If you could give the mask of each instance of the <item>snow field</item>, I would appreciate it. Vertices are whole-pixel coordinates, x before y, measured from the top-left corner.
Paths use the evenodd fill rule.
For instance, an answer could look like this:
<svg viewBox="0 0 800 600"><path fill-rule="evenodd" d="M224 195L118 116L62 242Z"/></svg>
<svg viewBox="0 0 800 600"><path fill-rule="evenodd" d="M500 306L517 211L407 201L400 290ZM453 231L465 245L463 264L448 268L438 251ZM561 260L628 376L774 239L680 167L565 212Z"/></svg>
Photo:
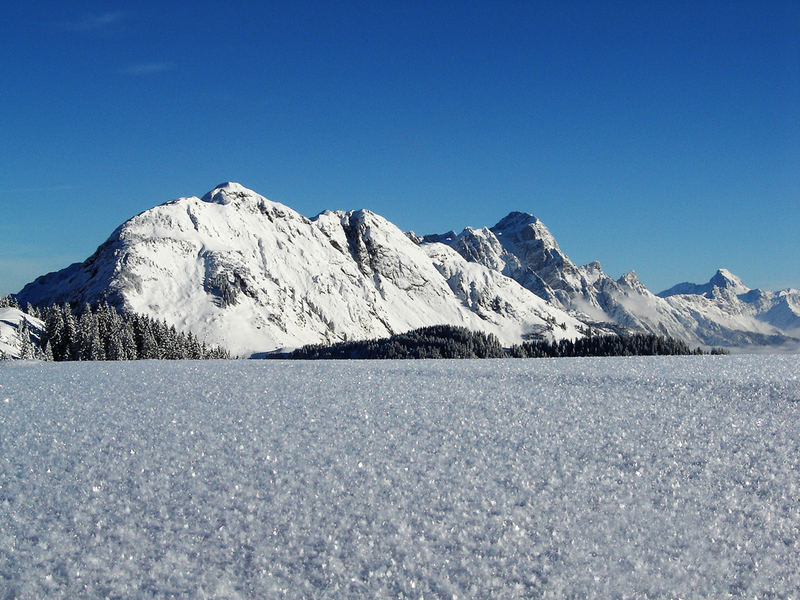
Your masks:
<svg viewBox="0 0 800 600"><path fill-rule="evenodd" d="M0 598L150 597L239 598L306 597L723 597L727 595L797 597L800 592L800 356L786 355L463 361L297 362L261 361L82 363L7 362L0 365Z"/></svg>

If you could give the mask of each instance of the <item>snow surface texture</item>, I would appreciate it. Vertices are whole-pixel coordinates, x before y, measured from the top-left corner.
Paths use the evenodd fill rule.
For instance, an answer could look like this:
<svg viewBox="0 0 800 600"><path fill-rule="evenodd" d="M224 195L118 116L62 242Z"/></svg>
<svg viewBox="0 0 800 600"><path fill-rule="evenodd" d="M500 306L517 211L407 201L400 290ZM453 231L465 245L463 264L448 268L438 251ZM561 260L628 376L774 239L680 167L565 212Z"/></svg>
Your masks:
<svg viewBox="0 0 800 600"><path fill-rule="evenodd" d="M111 363L61 363L7 362L0 367L0 590L2 598L150 597L235 598L308 597L726 597L796 597L800 588L800 359L788 355L475 361Z"/></svg>

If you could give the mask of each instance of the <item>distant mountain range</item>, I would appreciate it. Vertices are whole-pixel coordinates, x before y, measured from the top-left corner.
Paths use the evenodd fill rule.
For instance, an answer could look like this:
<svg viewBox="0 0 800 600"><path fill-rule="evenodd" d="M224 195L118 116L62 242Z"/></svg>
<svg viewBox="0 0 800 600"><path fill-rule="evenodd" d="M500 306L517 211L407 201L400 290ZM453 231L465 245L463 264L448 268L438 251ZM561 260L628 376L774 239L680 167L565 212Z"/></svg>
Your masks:
<svg viewBox="0 0 800 600"><path fill-rule="evenodd" d="M592 333L644 330L707 346L782 345L800 342L800 290L752 291L731 273L721 268L705 285L681 283L655 296L631 272L616 280L607 276L597 262L577 267L562 251L544 224L531 214L513 212L492 227L421 236L403 232L387 220L367 210L326 212L309 219L236 183L224 183L202 197L179 198L148 210L121 224L88 260L36 279L14 296L21 304L90 303L105 300L115 306L158 318L242 356L309 344L381 337L429 325L447 324L495 334L506 345L529 339L573 339Z"/></svg>

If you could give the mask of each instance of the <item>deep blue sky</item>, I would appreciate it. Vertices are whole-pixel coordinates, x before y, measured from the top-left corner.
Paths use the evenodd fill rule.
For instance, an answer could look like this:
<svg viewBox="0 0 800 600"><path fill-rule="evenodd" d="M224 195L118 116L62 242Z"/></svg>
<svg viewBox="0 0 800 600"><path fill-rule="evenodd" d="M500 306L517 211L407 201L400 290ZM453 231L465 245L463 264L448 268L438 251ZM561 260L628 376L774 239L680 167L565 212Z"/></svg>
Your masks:
<svg viewBox="0 0 800 600"><path fill-rule="evenodd" d="M223 180L235 180L310 217L324 209L370 208L405 229L426 233L494 224L513 209L534 213L548 226L566 253L578 264L597 259L613 277L633 268L654 293L681 281L707 281L718 267L727 267L753 288L800 287L800 3L792 2L327 2L311 3L225 2L162 3L54 2L12 3L4 8L0 29L2 88L0 95L0 293L14 292L38 275L86 258L120 223L137 213L179 196L201 195Z"/></svg>

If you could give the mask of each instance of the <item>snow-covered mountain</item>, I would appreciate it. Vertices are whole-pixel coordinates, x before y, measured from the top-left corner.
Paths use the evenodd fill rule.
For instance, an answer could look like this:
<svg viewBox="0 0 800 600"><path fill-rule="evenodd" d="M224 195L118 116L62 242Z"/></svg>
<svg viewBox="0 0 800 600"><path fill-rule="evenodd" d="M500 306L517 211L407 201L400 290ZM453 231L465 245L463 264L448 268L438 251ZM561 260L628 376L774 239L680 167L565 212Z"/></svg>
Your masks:
<svg viewBox="0 0 800 600"><path fill-rule="evenodd" d="M750 325L751 330L768 336L764 343L781 343L780 336L800 337L800 290L789 289L777 291L769 291L748 288L739 278L726 269L719 269L709 282L702 284L682 283L657 294L677 307L684 307L696 314L707 314L716 309L722 313L716 320L722 324L725 318L734 326L738 324L745 326Z"/></svg>
<svg viewBox="0 0 800 600"><path fill-rule="evenodd" d="M581 266L576 265L562 252L554 238L540 220L527 213L513 212L491 228L467 228L458 235L454 231L417 238L423 245L444 243L458 252L464 259L484 266L515 280L522 286L587 323L602 324L614 323L624 327L672 336L694 344L731 346L781 344L794 341L800 334L800 291L769 292L747 288L740 279L725 269L720 269L708 283L701 285L682 283L658 295L649 292L632 271L615 280L604 273L599 263L594 262Z"/></svg>
<svg viewBox="0 0 800 600"><path fill-rule="evenodd" d="M689 294L694 295L703 295L708 298L712 298L720 293L721 290L725 290L736 295L745 294L751 290L743 283L741 279L726 269L719 269L709 282L702 284L696 284L688 282L680 283L667 290L661 292L657 295L664 298L672 296Z"/></svg>
<svg viewBox="0 0 800 600"><path fill-rule="evenodd" d="M382 337L427 325L450 324L493 333L506 345L530 338L578 338L590 328L596 331L640 330L677 337L691 344L716 345L783 344L800 338L800 291L768 292L748 289L737 277L722 268L706 285L682 283L658 295L651 293L632 271L615 280L604 273L599 263L574 265L542 222L528 213L513 212L492 227L422 236L404 232L369 210L325 212L309 219L236 183L224 183L202 197L183 197L143 212L120 226L86 261L36 279L17 294L18 301L36 304L96 302L100 300L160 319L240 356L315 343Z"/></svg>
<svg viewBox="0 0 800 600"><path fill-rule="evenodd" d="M307 344L380 337L432 324L451 324L496 334L506 345L537 335L552 339L580 337L584 324L493 269L466 261L445 246L419 246L395 226L371 211L324 212L311 220L236 183L224 183L202 197L183 197L143 212L120 226L86 261L38 278L17 294L18 301L36 304L96 302L100 300L157 318L194 333L207 343L223 345L238 356Z"/></svg>

